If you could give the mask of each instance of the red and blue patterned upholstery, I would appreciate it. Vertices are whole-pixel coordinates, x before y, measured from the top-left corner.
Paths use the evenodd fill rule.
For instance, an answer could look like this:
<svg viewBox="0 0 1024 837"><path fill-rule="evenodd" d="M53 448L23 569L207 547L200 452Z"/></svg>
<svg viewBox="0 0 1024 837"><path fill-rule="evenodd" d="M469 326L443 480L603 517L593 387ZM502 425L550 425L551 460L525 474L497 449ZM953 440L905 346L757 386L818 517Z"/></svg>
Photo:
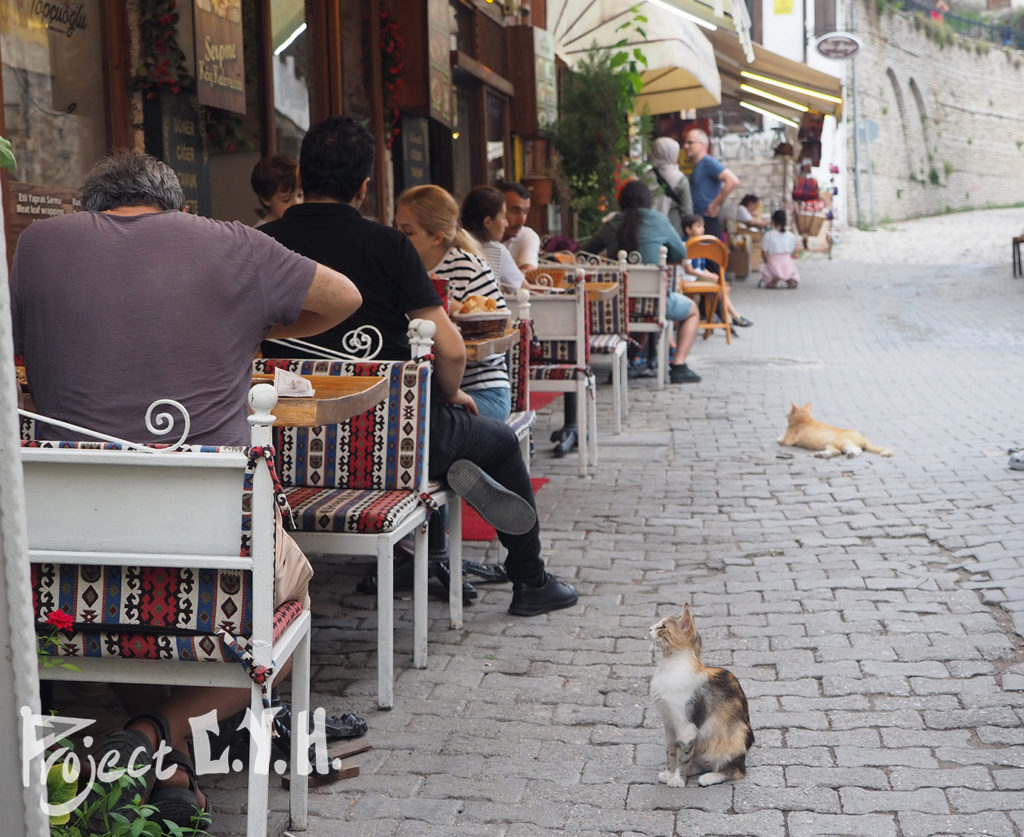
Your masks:
<svg viewBox="0 0 1024 837"><path fill-rule="evenodd" d="M222 630L244 637L252 633L252 573L228 569L31 563L33 609L41 654L62 657L109 657L193 661L237 662L237 658L216 632ZM252 470L248 470L239 487L239 554L247 554L250 547ZM77 442L31 439L20 442L23 448L122 450L122 445L104 442ZM274 615L275 639L302 611L302 603L291 601L278 606ZM57 609L72 616L72 631L58 633L52 643L47 638L53 631L46 618ZM190 452L241 452L247 448L185 445L180 450ZM161 455L174 456L177 450Z"/></svg>
<svg viewBox="0 0 1024 837"><path fill-rule="evenodd" d="M511 393L511 410L513 414L529 410L529 368L531 331L529 322L525 320L518 320L515 325L519 332L519 340L513 344L509 351L508 367Z"/></svg>
<svg viewBox="0 0 1024 837"><path fill-rule="evenodd" d="M336 360L258 359L253 366L255 372L272 373L275 367L304 375L368 375L388 377L388 397L369 411L338 424L309 427L274 427L278 471L292 512L296 531L373 534L391 531L419 506L428 447L427 431L429 381L431 362L429 357L413 360L356 362Z"/></svg>

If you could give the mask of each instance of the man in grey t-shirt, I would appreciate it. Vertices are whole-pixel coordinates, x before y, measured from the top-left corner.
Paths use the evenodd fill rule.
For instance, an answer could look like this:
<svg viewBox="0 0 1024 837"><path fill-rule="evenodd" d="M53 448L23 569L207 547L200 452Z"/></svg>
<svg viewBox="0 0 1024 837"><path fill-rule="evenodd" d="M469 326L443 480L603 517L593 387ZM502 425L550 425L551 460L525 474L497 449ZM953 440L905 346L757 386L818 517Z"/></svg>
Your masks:
<svg viewBox="0 0 1024 837"><path fill-rule="evenodd" d="M184 195L173 172L158 160L135 152L120 152L99 162L87 178L81 194L85 211L33 223L20 237L10 277L15 352L24 355L29 386L38 413L139 442L160 441L145 429L144 417L147 405L160 398L174 398L187 408L192 424L189 443L248 445L246 396L251 380L251 363L264 336L309 336L336 324L360 307L361 296L345 276L296 254L240 222L226 223L183 213Z"/></svg>

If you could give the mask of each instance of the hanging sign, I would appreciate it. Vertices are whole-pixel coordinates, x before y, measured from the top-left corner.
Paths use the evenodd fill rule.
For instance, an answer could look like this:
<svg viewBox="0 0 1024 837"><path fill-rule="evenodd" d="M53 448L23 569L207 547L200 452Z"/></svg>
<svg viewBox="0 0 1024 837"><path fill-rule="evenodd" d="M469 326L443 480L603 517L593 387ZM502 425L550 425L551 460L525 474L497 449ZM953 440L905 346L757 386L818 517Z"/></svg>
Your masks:
<svg viewBox="0 0 1024 837"><path fill-rule="evenodd" d="M840 60L848 58L857 53L861 47L861 42L855 35L844 32L831 32L820 37L816 42L815 46L817 51L826 58Z"/></svg>
<svg viewBox="0 0 1024 837"><path fill-rule="evenodd" d="M211 0L194 0L194 22L197 90L199 103L243 114L246 110L242 20L240 0L228 0L211 5Z"/></svg>

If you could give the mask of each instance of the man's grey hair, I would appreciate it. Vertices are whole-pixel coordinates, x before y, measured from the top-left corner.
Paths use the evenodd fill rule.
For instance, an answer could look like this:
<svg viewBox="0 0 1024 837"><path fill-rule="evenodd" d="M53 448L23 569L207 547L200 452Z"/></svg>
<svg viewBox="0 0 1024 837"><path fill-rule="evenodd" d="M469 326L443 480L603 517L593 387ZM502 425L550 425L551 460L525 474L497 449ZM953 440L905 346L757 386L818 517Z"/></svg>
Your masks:
<svg viewBox="0 0 1024 837"><path fill-rule="evenodd" d="M696 134L702 143L707 147L710 143L710 139L707 133L701 129L696 127L692 127L686 131L686 135L692 134Z"/></svg>
<svg viewBox="0 0 1024 837"><path fill-rule="evenodd" d="M84 210L104 211L122 207L157 206L163 210L182 210L186 204L184 192L174 171L165 163L147 154L128 149L118 149L97 162L87 175L80 191L80 197Z"/></svg>

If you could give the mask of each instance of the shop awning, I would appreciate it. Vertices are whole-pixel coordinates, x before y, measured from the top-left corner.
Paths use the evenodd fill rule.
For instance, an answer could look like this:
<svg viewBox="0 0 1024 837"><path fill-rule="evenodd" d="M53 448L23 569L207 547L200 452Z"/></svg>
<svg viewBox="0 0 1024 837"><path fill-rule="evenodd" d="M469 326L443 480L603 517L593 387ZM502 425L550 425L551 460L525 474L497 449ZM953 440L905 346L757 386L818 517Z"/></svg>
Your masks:
<svg viewBox="0 0 1024 837"><path fill-rule="evenodd" d="M734 33L747 60L754 61L755 57L750 33L751 21L744 0L658 0L708 24L712 27Z"/></svg>
<svg viewBox="0 0 1024 837"><path fill-rule="evenodd" d="M570 66L582 59L595 43L600 47L613 47L625 37L629 46L640 48L648 62L643 89L637 101L637 109L648 108L653 115L710 106L721 102L720 82L712 46L697 25L666 9L647 2L636 3L629 0L549 0L547 7L548 29L555 39L556 51ZM644 37L632 29L617 31L619 26L633 19L632 9L637 7L648 20L643 26Z"/></svg>
<svg viewBox="0 0 1024 837"><path fill-rule="evenodd" d="M722 85L722 93L731 96L774 114L799 122L802 115L808 109L832 115L839 121L843 113L842 84L840 79L773 52L757 44L753 44L754 60L747 61L742 47L734 34L719 30L708 34L713 45Z"/></svg>

